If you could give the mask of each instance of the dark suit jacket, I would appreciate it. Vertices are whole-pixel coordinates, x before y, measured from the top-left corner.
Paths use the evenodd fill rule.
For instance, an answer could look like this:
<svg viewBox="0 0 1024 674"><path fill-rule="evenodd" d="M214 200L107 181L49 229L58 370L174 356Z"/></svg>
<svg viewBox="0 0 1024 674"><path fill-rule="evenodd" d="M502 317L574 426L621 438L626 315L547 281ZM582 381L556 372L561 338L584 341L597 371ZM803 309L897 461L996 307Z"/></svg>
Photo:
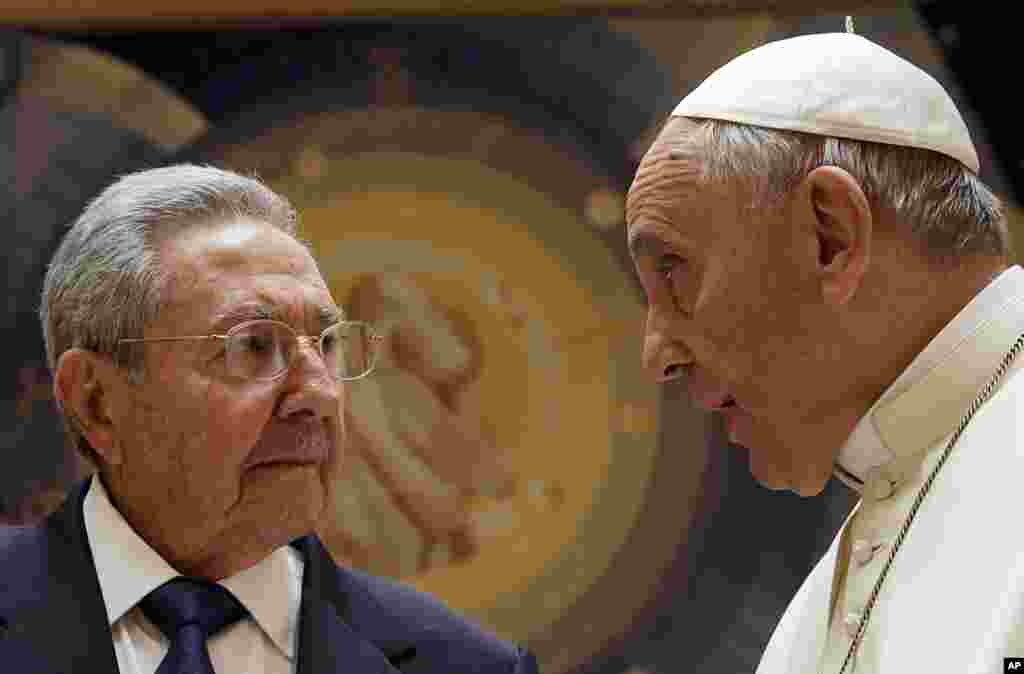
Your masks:
<svg viewBox="0 0 1024 674"><path fill-rule="evenodd" d="M407 587L337 566L317 538L310 536L291 543L305 559L299 629L298 674L536 674L537 666L533 656L501 641L451 613L438 602ZM36 527L0 527L0 671L16 674L105 674L118 672L112 637L85 530L82 504L89 483L88 479L72 493L61 508Z"/></svg>

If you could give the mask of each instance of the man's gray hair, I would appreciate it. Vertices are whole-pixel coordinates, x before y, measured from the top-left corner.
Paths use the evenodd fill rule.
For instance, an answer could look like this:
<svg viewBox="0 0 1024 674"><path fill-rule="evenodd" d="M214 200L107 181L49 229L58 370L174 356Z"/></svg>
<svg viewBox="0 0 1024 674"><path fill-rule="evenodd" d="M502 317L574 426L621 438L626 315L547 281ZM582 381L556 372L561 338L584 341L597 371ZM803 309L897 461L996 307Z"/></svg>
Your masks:
<svg viewBox="0 0 1024 674"><path fill-rule="evenodd" d="M68 231L50 262L44 281L40 314L49 367L55 376L58 359L67 349L80 347L112 357L136 382L142 378L143 351L140 344L117 345L121 338L142 338L146 326L158 315L169 273L161 268L159 245L181 230L238 219L249 219L267 223L295 236L297 215L289 202L256 179L208 166L182 164L137 172L120 178L92 201ZM95 463L95 455L65 410L61 410L72 439L86 458Z"/></svg>
<svg viewBox="0 0 1024 674"><path fill-rule="evenodd" d="M909 234L921 244L923 253L935 261L952 262L960 258L977 255L1012 256L1012 246L1002 203L973 172L954 159L933 151L756 127L715 120L689 120L697 125L687 140L699 144L705 178L713 180L745 180L753 187L754 207L780 205L787 194L805 175L818 166L831 165L844 169L860 183L872 207L891 214L910 227Z"/></svg>

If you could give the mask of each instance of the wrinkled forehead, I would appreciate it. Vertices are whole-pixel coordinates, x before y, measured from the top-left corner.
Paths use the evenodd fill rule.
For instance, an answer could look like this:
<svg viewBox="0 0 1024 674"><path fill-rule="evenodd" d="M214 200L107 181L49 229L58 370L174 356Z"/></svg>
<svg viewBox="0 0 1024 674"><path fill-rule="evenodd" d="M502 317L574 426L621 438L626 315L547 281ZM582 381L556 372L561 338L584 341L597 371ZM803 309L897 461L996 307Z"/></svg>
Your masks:
<svg viewBox="0 0 1024 674"><path fill-rule="evenodd" d="M699 136L699 126L691 120L679 117L672 117L667 120L643 158L627 196L626 213L627 223L631 223L646 212L662 216L667 215L663 211L672 209L684 193L691 193L700 186L703 174L702 148Z"/></svg>
<svg viewBox="0 0 1024 674"><path fill-rule="evenodd" d="M228 268L234 266L242 267L277 258L280 263L293 266L297 272L308 266L315 266L307 247L292 235L273 224L256 219L240 218L236 219L216 219L187 226L173 232L160 242L161 256L180 264L193 260Z"/></svg>
<svg viewBox="0 0 1024 674"><path fill-rule="evenodd" d="M161 265L164 278L162 303L169 313L192 318L189 314L211 315L232 311L236 305L255 305L272 309L276 319L291 323L305 323L307 314L321 315L335 304L314 259L306 247L289 234L269 224L247 221L241 221L190 230L166 241L161 248Z"/></svg>

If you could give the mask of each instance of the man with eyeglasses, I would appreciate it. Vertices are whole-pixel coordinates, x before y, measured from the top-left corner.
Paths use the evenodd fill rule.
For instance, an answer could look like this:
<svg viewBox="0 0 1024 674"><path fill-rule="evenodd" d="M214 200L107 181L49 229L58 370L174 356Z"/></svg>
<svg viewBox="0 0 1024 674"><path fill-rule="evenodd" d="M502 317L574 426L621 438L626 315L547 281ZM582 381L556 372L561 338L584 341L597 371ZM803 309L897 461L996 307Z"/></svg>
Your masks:
<svg viewBox="0 0 1024 674"><path fill-rule="evenodd" d="M93 201L69 231L50 264L44 287L41 314L55 396L75 444L96 470L43 524L0 531L0 661L5 671L50 673L195 674L230 673L535 672L535 659L459 618L433 600L410 589L337 566L312 532L331 500L333 467L342 460L344 384L371 374L379 341L369 324L344 320L308 250L295 239L295 214L288 202L254 179L210 167L179 165L125 176Z"/></svg>

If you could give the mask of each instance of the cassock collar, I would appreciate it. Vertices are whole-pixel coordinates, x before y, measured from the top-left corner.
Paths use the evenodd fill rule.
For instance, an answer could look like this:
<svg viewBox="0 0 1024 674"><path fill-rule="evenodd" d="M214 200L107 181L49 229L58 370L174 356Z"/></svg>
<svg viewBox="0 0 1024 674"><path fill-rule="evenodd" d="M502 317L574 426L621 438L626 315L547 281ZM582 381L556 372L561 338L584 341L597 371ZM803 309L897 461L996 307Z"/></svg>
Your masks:
<svg viewBox="0 0 1024 674"><path fill-rule="evenodd" d="M856 426L839 453L834 474L847 485L868 497L884 498L906 479L928 449L953 432L974 398L992 376L1018 336L1024 333L1024 269L1015 265L1000 274L966 306L939 333L880 397Z"/></svg>
<svg viewBox="0 0 1024 674"><path fill-rule="evenodd" d="M85 526L110 626L120 619L150 592L169 580L181 575L135 532L111 501L100 477L96 474L91 483L83 505ZM290 546L283 546L255 565L221 581L249 611L255 621L289 660L295 656L303 563L300 554Z"/></svg>

